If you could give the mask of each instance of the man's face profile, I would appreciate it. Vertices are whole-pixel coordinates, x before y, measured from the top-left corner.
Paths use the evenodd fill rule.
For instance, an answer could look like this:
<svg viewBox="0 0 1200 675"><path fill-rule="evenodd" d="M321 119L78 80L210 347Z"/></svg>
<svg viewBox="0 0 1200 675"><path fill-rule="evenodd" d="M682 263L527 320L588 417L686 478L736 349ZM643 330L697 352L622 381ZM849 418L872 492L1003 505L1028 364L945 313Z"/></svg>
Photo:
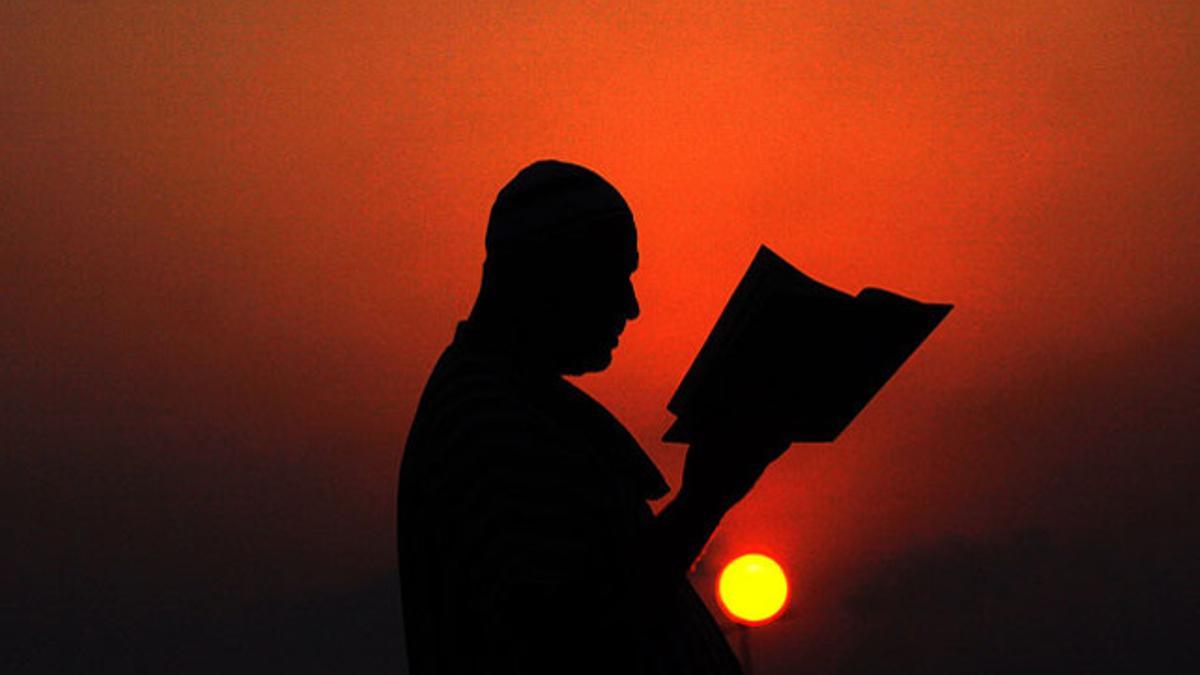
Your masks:
<svg viewBox="0 0 1200 675"><path fill-rule="evenodd" d="M564 257L545 281L548 293L544 328L552 338L547 341L558 372L573 375L604 370L611 364L612 354L627 323L637 317L640 311L632 281L638 262L636 240L631 236L614 237L612 233L603 233L604 241L596 241L578 255ZM626 234L633 234L631 221Z"/></svg>
<svg viewBox="0 0 1200 675"><path fill-rule="evenodd" d="M640 311L631 278L638 265L636 227L629 207L616 189L595 173L583 167L551 160L538 162L524 169L500 191L492 210L487 235L488 258L477 313L488 316L493 326L518 339L526 356L560 374L575 375L607 368L627 322L637 317Z"/></svg>

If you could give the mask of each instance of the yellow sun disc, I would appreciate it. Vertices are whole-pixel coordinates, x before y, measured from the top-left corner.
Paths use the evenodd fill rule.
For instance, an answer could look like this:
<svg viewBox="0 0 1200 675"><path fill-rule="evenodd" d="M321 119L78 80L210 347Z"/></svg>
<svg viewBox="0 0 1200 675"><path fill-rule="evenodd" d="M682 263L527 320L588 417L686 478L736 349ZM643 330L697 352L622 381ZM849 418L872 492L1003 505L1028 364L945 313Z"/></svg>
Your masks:
<svg viewBox="0 0 1200 675"><path fill-rule="evenodd" d="M717 583L718 599L723 610L734 620L747 625L761 625L769 622L778 616L787 602L789 589L787 580L781 567L771 558L761 554L748 554L739 557L728 564L721 573Z"/></svg>

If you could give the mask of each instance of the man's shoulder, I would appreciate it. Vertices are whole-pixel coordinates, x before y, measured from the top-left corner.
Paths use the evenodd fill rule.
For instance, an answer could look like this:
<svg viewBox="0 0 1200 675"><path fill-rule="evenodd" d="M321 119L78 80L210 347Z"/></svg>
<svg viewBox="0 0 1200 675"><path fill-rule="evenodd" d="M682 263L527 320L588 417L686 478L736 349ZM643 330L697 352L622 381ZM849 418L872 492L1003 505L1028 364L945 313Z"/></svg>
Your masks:
<svg viewBox="0 0 1200 675"><path fill-rule="evenodd" d="M510 501L520 495L534 495L559 505L601 502L612 489L614 476L596 449L592 433L564 415L549 398L561 396L559 387L544 388L517 380L488 359L447 350L431 375L406 449L401 475L411 489L410 500L421 494L438 494L439 503L452 491L465 503L486 503L488 495Z"/></svg>
<svg viewBox="0 0 1200 675"><path fill-rule="evenodd" d="M478 415L485 411L511 416L526 417L536 416L537 410L532 398L508 365L488 355L477 353L451 345L442 354L435 365L422 396L421 406L429 413L464 415L484 422L495 415Z"/></svg>
<svg viewBox="0 0 1200 675"><path fill-rule="evenodd" d="M413 425L414 433L419 429L420 444L436 446L439 454L474 455L509 450L509 461L517 461L522 455L531 458L551 452L552 447L561 450L566 437L560 421L546 405L542 397L505 363L487 354L480 354L451 345L438 360L423 393Z"/></svg>

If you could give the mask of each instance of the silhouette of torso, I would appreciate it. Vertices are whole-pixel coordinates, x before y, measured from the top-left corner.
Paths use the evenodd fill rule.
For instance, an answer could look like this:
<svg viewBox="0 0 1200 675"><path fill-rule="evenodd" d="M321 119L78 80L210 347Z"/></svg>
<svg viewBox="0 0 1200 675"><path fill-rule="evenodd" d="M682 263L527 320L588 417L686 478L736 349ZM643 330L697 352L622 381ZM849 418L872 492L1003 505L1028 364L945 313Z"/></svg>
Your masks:
<svg viewBox="0 0 1200 675"><path fill-rule="evenodd" d="M656 572L643 552L654 516L646 500L663 496L669 487L635 440L601 405L557 375L539 373L466 321L436 365L419 404L403 459L398 497L398 535L401 588L411 672L415 675L438 673L738 673L738 664L712 617L683 575Z"/></svg>

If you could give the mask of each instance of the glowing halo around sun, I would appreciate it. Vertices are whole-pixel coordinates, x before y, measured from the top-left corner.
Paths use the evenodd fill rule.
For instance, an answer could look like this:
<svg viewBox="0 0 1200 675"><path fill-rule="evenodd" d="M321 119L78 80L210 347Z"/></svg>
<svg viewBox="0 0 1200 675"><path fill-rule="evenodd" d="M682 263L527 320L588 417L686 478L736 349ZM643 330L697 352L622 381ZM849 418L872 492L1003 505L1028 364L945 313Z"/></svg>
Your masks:
<svg viewBox="0 0 1200 675"><path fill-rule="evenodd" d="M721 608L731 619L746 625L763 625L777 618L786 605L789 594L788 580L779 564L766 555L754 553L740 556L725 566L717 580L717 595Z"/></svg>

